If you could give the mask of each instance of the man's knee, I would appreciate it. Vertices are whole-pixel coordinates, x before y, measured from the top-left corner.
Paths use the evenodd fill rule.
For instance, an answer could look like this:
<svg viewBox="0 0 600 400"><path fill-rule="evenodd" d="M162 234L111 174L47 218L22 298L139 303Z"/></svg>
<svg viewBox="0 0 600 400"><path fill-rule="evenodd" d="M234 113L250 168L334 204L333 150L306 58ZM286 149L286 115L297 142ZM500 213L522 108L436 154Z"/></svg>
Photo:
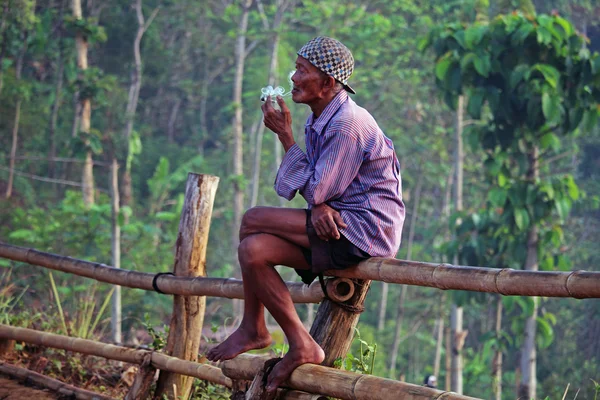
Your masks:
<svg viewBox="0 0 600 400"><path fill-rule="evenodd" d="M261 235L253 235L247 237L241 241L238 250L238 255L241 267L243 268L248 267L254 267L259 266L264 264L264 259L263 254L265 253L265 249L261 239Z"/></svg>
<svg viewBox="0 0 600 400"><path fill-rule="evenodd" d="M240 242L241 242L250 235L257 233L260 233L258 229L260 221L265 217L264 212L265 207L254 207L247 210L243 216L240 227L239 238Z"/></svg>

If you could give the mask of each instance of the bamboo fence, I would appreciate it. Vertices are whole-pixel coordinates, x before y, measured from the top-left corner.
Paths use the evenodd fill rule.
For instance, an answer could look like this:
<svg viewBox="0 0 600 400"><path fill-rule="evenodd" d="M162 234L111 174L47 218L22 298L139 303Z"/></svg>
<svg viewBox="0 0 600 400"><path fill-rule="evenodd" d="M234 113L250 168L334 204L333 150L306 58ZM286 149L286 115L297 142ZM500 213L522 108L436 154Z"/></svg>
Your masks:
<svg viewBox="0 0 600 400"><path fill-rule="evenodd" d="M51 390L62 396L65 396L70 399L87 400L115 400L111 397L100 394L73 386L60 381L29 370L24 368L20 368L4 362L0 360L0 373L11 377L21 382L28 384L30 383L38 387Z"/></svg>
<svg viewBox="0 0 600 400"><path fill-rule="evenodd" d="M476 400L476 398L438 390L416 385L369 375L365 375L312 364L304 364L295 369L287 381L286 385L294 389L312 393L319 393L323 395L345 400L387 400L392 399L415 400L435 399L456 400ZM234 380L246 380L253 379L255 375L259 373L267 359L265 357L246 354L241 354L235 358L221 363L221 367L224 374Z"/></svg>
<svg viewBox="0 0 600 400"><path fill-rule="evenodd" d="M325 275L428 287L432 287L444 290L463 290L511 295L530 296L588 298L600 298L600 272L579 271L565 272L527 271L426 263L384 258L371 258L352 268L344 270L327 271ZM108 283L147 290L154 290L152 284L155 274L118 269L99 263L94 263L40 251L11 245L0 242L0 257L70 273ZM243 298L242 280L211 278L184 278L164 275L157 278L157 283L163 293L183 295L198 295L233 298ZM323 295L317 281L310 286L299 283L287 283L295 303L315 303L322 301Z"/></svg>
<svg viewBox="0 0 600 400"><path fill-rule="evenodd" d="M437 264L382 258L371 258L362 262L358 266L343 270L328 271L324 275L333 275L341 277L381 281L391 283L428 287L432 287L444 290L461 290L522 296L567 297L582 299L587 298L600 298L600 272L591 272L582 270L567 272L541 271L524 271L520 270L462 266L447 264Z"/></svg>
<svg viewBox="0 0 600 400"><path fill-rule="evenodd" d="M221 363L221 368L182 360L159 353L142 350L137 350L88 340L41 332L29 329L12 327L0 324L0 339L22 341L27 343L102 357L114 360L137 364L142 364L145 357L150 356L152 365L158 369L194 377L228 387L232 387L232 379L241 380L252 380L268 358L243 354L231 360ZM405 400L443 399L452 400L476 400L476 398L465 396L369 375L364 375L311 364L304 364L294 371L287 382L289 387L296 390L286 394L291 398L316 398L296 391L317 393L322 396L330 396L345 400L388 400L392 398L401 398Z"/></svg>
<svg viewBox="0 0 600 400"><path fill-rule="evenodd" d="M22 262L97 280L103 282L133 288L154 291L152 283L156 274L140 272L117 268L100 263L95 263L11 245L0 242L0 257ZM158 277L156 283L160 290L166 294L189 296L206 296L243 299L243 285L241 280L226 278L211 278L201 277L191 278L163 275ZM299 282L286 282L295 303L319 303L323 297L323 293L318 281L309 286Z"/></svg>
<svg viewBox="0 0 600 400"><path fill-rule="evenodd" d="M141 365L147 355L151 355L151 364L158 369L194 377L228 387L232 386L231 379L223 375L219 368L208 365L195 363L182 360L159 353L146 350L137 350L115 345L107 344L85 339L76 338L41 332L34 330L9 326L0 324L0 339L14 340L43 346L86 354L129 363Z"/></svg>

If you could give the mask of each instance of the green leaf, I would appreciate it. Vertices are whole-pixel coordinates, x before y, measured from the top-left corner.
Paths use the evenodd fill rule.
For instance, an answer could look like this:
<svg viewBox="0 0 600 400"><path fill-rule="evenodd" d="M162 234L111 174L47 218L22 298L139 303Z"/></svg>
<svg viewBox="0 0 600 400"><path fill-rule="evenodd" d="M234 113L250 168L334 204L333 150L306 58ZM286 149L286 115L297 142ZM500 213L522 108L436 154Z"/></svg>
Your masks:
<svg viewBox="0 0 600 400"><path fill-rule="evenodd" d="M469 114L472 118L477 119L481 119L481 111L484 101L485 91L481 89L472 91L470 95L468 101L467 110Z"/></svg>
<svg viewBox="0 0 600 400"><path fill-rule="evenodd" d="M173 221L177 216L175 213L171 212L157 212L155 216L156 219L164 221Z"/></svg>
<svg viewBox="0 0 600 400"><path fill-rule="evenodd" d="M488 25L474 25L465 30L465 41L467 48L471 49L478 45L481 41L484 35L488 28Z"/></svg>
<svg viewBox="0 0 600 400"><path fill-rule="evenodd" d="M489 55L485 55L482 57L476 57L474 61L474 65L477 72L481 75L487 78L491 69L491 64Z"/></svg>
<svg viewBox="0 0 600 400"><path fill-rule="evenodd" d="M559 96L555 95L550 95L548 92L544 92L542 96L542 110L545 118L548 123L552 125L556 125L560 121L561 117L561 109L560 100Z"/></svg>
<svg viewBox="0 0 600 400"><path fill-rule="evenodd" d="M492 206L497 208L500 207L504 207L507 197L507 192L505 189L497 187L493 187L488 194L488 199L492 205Z"/></svg>
<svg viewBox="0 0 600 400"><path fill-rule="evenodd" d="M557 88L559 82L560 76L560 72L554 67L550 65L546 64L535 64L532 68L541 72L544 78L549 85L554 88Z"/></svg>
<svg viewBox="0 0 600 400"><path fill-rule="evenodd" d="M543 150L551 148L555 151L557 151L560 147L561 143L559 139L555 134L551 133L546 134L540 138L539 144L541 149Z"/></svg>
<svg viewBox="0 0 600 400"><path fill-rule="evenodd" d="M538 27L537 32L537 39L538 43L543 44L550 44L552 40L552 36L551 32L547 29L543 27Z"/></svg>
<svg viewBox="0 0 600 400"><path fill-rule="evenodd" d="M579 189L572 176L569 175L566 180L567 188L569 195L572 200L576 200L579 199L580 193Z"/></svg>
<svg viewBox="0 0 600 400"><path fill-rule="evenodd" d="M498 176L497 181L498 179L498 184L500 187L504 187L505 186L507 182L507 178L504 174L500 173Z"/></svg>
<svg viewBox="0 0 600 400"><path fill-rule="evenodd" d="M19 229L15 231L14 231L9 234L9 238L12 239L21 239L26 241L30 241L34 239L35 235L35 234L32 230L24 229Z"/></svg>
<svg viewBox="0 0 600 400"><path fill-rule="evenodd" d="M562 199L557 199L555 202L555 207L560 218L560 219L564 221L568 215L571 206L569 200L565 198L560 198Z"/></svg>
<svg viewBox="0 0 600 400"><path fill-rule="evenodd" d="M534 31L534 27L532 24L526 23L521 25L519 29L512 35L511 40L513 46L521 45L530 34Z"/></svg>
<svg viewBox="0 0 600 400"><path fill-rule="evenodd" d="M572 36L575 32L573 27L572 24L563 18L559 16L555 16L554 19L555 23L562 27L562 28L565 33L566 37L568 37Z"/></svg>
<svg viewBox="0 0 600 400"><path fill-rule="evenodd" d="M583 117L582 126L584 132L592 132L596 126L598 120L599 112L597 109L592 109L585 112Z"/></svg>
<svg viewBox="0 0 600 400"><path fill-rule="evenodd" d="M522 208L516 208L513 210L515 223L516 224L518 229L522 231L528 228L530 223L530 220L529 215L526 209Z"/></svg>
<svg viewBox="0 0 600 400"><path fill-rule="evenodd" d="M436 77L443 82L445 78L448 70L452 62L448 54L443 57L436 63L435 70Z"/></svg>

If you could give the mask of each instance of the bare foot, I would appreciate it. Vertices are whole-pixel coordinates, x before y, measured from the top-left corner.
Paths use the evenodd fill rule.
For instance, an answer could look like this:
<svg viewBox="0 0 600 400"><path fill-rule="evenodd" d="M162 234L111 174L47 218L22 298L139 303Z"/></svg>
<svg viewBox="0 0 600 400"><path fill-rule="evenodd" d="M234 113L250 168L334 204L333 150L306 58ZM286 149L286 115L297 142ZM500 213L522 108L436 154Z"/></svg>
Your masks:
<svg viewBox="0 0 600 400"><path fill-rule="evenodd" d="M249 351L249 350L260 349L267 347L272 343L272 338L268 332L260 333L262 334L249 332L241 326L223 342L209 351L206 356L207 359L214 362L231 359L242 353Z"/></svg>
<svg viewBox="0 0 600 400"><path fill-rule="evenodd" d="M317 364L321 364L325 358L325 354L321 347L311 338L310 342L303 346L292 349L284 356L282 360L275 365L269 374L266 388L268 392L273 392L285 381L298 366L308 363Z"/></svg>

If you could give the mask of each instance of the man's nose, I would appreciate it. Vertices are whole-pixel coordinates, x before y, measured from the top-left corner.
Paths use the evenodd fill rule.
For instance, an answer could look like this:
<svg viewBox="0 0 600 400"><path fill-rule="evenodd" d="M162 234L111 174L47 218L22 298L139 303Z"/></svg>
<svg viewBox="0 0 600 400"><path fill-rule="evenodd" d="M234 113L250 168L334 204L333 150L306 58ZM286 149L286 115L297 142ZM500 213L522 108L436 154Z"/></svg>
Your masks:
<svg viewBox="0 0 600 400"><path fill-rule="evenodd" d="M290 78L290 79L294 84L296 83L296 79L295 78L296 72L294 72Z"/></svg>

